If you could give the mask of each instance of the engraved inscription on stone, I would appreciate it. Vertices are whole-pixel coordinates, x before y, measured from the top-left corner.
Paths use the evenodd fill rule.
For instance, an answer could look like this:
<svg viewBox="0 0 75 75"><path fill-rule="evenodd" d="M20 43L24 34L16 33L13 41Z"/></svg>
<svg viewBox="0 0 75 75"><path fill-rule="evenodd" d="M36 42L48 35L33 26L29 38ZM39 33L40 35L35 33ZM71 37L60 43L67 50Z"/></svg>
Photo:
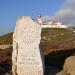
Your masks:
<svg viewBox="0 0 75 75"><path fill-rule="evenodd" d="M14 75L16 75L16 73L19 75L43 75L43 67L41 58L39 46L41 38L41 26L31 19L31 18L27 16L23 16L19 18L16 24L15 30L13 36L13 45L12 60L12 71Z"/></svg>

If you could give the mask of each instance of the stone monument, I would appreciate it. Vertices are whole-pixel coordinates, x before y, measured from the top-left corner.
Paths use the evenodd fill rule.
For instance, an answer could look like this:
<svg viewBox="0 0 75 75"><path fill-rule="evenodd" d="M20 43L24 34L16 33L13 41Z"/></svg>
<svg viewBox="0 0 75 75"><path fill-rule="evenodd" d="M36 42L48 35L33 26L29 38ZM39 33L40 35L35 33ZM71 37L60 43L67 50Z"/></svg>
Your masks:
<svg viewBox="0 0 75 75"><path fill-rule="evenodd" d="M43 75L43 67L40 51L39 46L41 38L41 26L30 18L31 17L25 16L21 16L17 21L15 29L13 36L13 45L12 60L12 71L13 75L17 75L15 74L20 75Z"/></svg>

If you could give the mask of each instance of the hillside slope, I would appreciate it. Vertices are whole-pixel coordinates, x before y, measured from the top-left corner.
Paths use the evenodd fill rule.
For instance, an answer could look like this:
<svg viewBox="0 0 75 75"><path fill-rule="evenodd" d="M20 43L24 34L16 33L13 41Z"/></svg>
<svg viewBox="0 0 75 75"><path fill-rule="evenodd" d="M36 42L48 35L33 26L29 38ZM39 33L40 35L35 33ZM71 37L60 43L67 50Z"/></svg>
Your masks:
<svg viewBox="0 0 75 75"><path fill-rule="evenodd" d="M75 54L75 33L74 33L68 29L60 29L56 28L52 28L50 29L42 29L42 33L41 36L42 36L41 40L41 44L44 51L45 57L45 65L57 67L55 68L62 68L62 67L64 63L65 58L72 55L74 52ZM4 49L0 49L0 74L2 74L8 72L10 73L11 71L12 59L11 61L12 55L12 51L13 49L11 45L10 48ZM12 44L13 40L12 38L13 32L12 32L10 33L9 33L3 36L0 36L0 44L2 45L5 44L3 45L8 44Z"/></svg>
<svg viewBox="0 0 75 75"><path fill-rule="evenodd" d="M44 51L45 54L47 54L52 51L58 51L67 49L71 49L75 48L75 32L74 34L71 30L67 29L66 29L52 28L50 29L42 29L42 35L41 33L42 38L41 43L42 43L42 47Z"/></svg>
<svg viewBox="0 0 75 75"><path fill-rule="evenodd" d="M5 44L3 45L8 44L12 44L12 40L13 42L12 38L13 32L9 33L3 36L0 36L0 45L2 45Z"/></svg>
<svg viewBox="0 0 75 75"><path fill-rule="evenodd" d="M75 32L74 34L71 30L67 29L55 28L50 28L44 29L43 27L42 32L41 36L42 36L41 40L41 44L45 54L47 54L52 51L57 51L66 49L70 49L75 48ZM9 33L3 36L0 36L0 44L12 44L13 40L12 38L13 32L12 32L10 33Z"/></svg>

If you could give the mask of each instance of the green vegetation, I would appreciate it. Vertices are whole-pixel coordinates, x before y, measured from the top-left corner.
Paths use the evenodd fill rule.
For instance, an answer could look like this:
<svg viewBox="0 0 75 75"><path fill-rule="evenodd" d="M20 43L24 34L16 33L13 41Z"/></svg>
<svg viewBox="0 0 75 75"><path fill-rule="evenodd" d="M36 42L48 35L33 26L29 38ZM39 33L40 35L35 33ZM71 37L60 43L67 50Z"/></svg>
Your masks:
<svg viewBox="0 0 75 75"><path fill-rule="evenodd" d="M43 29L42 32L42 37L45 36L45 38L49 41L53 41L51 40L57 41L61 41L62 39L62 41L74 38L75 36L75 34L71 31L69 29L57 28L49 28L51 29L47 28L49 29Z"/></svg>
<svg viewBox="0 0 75 75"><path fill-rule="evenodd" d="M42 41L42 46L46 52L47 48L50 53L50 50L56 50L54 49L60 50L58 49L63 49L67 48L67 49L71 48L75 48L75 41L74 43L75 39L75 32L74 34L71 30L62 28L48 28L44 29L43 27L42 31L42 35L41 33L42 38L41 43ZM13 40L12 38L13 32L12 32L10 33L9 33L3 36L0 36L0 44L12 44Z"/></svg>
<svg viewBox="0 0 75 75"><path fill-rule="evenodd" d="M42 39L41 41L43 49L45 54L47 54L53 51L58 51L62 50L75 48L75 33L74 33L70 30L68 28L64 29L66 28L49 28L51 29L48 28L46 29L42 29L42 35L41 33Z"/></svg>
<svg viewBox="0 0 75 75"><path fill-rule="evenodd" d="M12 32L10 33L9 33L3 36L0 36L0 43L1 45L6 44L12 44L13 40L12 39L13 32Z"/></svg>

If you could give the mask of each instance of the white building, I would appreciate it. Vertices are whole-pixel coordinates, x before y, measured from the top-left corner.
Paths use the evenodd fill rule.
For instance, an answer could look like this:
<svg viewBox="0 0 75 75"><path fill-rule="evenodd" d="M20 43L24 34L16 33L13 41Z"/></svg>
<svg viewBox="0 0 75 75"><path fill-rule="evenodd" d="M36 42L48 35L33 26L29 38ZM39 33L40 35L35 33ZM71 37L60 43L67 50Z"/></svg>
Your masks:
<svg viewBox="0 0 75 75"><path fill-rule="evenodd" d="M43 28L68 28L67 25L63 25L60 21L59 23L59 19L58 21L51 20L50 22L45 22L44 24L42 19L44 18L40 15L38 15L37 21L41 26Z"/></svg>
<svg viewBox="0 0 75 75"><path fill-rule="evenodd" d="M52 21L47 23L41 24L42 29L43 28L68 28L67 25L60 24L62 23L58 21Z"/></svg>

